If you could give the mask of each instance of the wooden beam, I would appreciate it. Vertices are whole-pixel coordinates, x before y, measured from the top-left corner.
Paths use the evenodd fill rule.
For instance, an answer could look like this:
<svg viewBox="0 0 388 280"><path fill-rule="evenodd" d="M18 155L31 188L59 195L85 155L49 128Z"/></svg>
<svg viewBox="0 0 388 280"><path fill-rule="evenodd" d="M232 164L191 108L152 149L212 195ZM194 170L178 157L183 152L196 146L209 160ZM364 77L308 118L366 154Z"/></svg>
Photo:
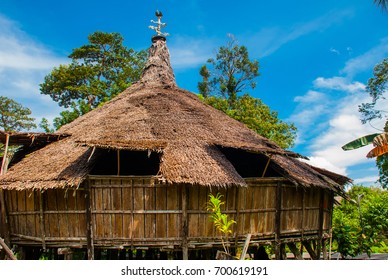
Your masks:
<svg viewBox="0 0 388 280"><path fill-rule="evenodd" d="M249 247L251 236L251 234L247 234L247 236L245 242L240 258L240 260L244 260Z"/></svg>
<svg viewBox="0 0 388 280"><path fill-rule="evenodd" d="M87 253L89 261L94 259L94 242L93 225L92 208L92 204L91 189L88 177L85 181L85 196L86 216L86 224L87 244Z"/></svg>
<svg viewBox="0 0 388 280"><path fill-rule="evenodd" d="M311 246L311 244L307 241L303 241L302 243L304 247L305 247L309 254L311 258L311 259L316 260L318 259L316 253Z"/></svg>
<svg viewBox="0 0 388 280"><path fill-rule="evenodd" d="M262 178L266 176L265 175L271 160L271 156L268 156L268 160L264 169L263 173L262 174Z"/></svg>
<svg viewBox="0 0 388 280"><path fill-rule="evenodd" d="M8 256L11 260L17 260L17 259L13 253L9 248L2 238L0 238L0 244L1 246L4 250Z"/></svg>
<svg viewBox="0 0 388 280"><path fill-rule="evenodd" d="M0 200L1 218L1 222L0 224L3 232L0 231L4 236L4 242L9 246L11 245L10 240L10 233L8 217L6 207L4 190L0 188ZM7 155L8 155L9 143L10 137L8 133L6 133L6 138L4 151L1 168L0 175L4 175L6 173L8 164Z"/></svg>
<svg viewBox="0 0 388 280"><path fill-rule="evenodd" d="M296 246L295 243L287 243L287 245L291 251L294 255L296 260L302 260L303 258L302 254L301 253Z"/></svg>
<svg viewBox="0 0 388 280"><path fill-rule="evenodd" d="M183 260L188 260L188 215L187 211L188 197L188 186L184 184L185 185L181 185L182 215L182 246Z"/></svg>

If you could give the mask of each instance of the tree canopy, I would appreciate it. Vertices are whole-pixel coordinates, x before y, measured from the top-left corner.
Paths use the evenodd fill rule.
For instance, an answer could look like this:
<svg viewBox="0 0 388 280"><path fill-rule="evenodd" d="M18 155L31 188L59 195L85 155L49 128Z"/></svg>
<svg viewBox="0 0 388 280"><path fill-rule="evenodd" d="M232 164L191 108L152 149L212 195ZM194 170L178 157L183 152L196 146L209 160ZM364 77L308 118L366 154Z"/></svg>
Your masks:
<svg viewBox="0 0 388 280"><path fill-rule="evenodd" d="M256 87L256 83L255 79L259 76L259 62L256 60L250 60L247 48L244 46L239 46L234 38L230 36L230 39L226 46L222 46L219 48L215 59L213 58L208 59L207 63L209 64L210 69L205 65L201 67L200 74L202 77L202 82L197 83L199 91L205 98L211 95L221 96L227 100L232 108L236 100L238 95L249 88L253 89Z"/></svg>
<svg viewBox="0 0 388 280"><path fill-rule="evenodd" d="M69 56L72 60L70 64L56 67L45 77L44 81L40 86L41 93L49 96L61 106L73 109L61 112L60 116L54 120L54 124L57 129L61 126L88 112L103 103L111 99L139 79L142 70L144 66L147 55L145 51L136 51L123 45L123 37L118 33L108 33L97 31L88 36L89 43L73 50Z"/></svg>
<svg viewBox="0 0 388 280"><path fill-rule="evenodd" d="M277 112L271 111L269 107L263 103L260 99L252 97L247 94L240 96L238 96L233 107L229 106L228 100L221 97L211 96L205 98L200 96L204 102L225 113L229 116L245 124L249 128L261 135L277 143L280 147L285 148L291 147L294 143L297 129L293 124L288 124L278 119Z"/></svg>
<svg viewBox="0 0 388 280"><path fill-rule="evenodd" d="M348 192L349 200L342 200L341 204L335 207L333 213L333 249L341 253L343 257L350 256L355 256L362 253L370 254L375 253L388 252L388 191L378 188L355 186Z"/></svg>
<svg viewBox="0 0 388 280"><path fill-rule="evenodd" d="M17 102L12 99L2 96L0 96L0 126L2 130L9 132L19 131L24 129L28 130L29 129L37 127L34 122L35 119L30 116L32 112L30 109L23 106Z"/></svg>
<svg viewBox="0 0 388 280"><path fill-rule="evenodd" d="M207 65L203 65L200 69L200 74L203 80L197 84L200 95L204 102L217 109L222 111L231 117L245 124L251 129L255 131L262 136L274 141L283 148L291 147L294 143L296 135L296 127L292 124L288 124L280 120L277 113L270 110L268 106L263 103L261 99L255 98L250 95L245 91L256 87L256 79L259 75L259 61L249 59L248 49L244 46L239 46L235 40L231 38L227 45L219 48L216 57L208 60Z"/></svg>

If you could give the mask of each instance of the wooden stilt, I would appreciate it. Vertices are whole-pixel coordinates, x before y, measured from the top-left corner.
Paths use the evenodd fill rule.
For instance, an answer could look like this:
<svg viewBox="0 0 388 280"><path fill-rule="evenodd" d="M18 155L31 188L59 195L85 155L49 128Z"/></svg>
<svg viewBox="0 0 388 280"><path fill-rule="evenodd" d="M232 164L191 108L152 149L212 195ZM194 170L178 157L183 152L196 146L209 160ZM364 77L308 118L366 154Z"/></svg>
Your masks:
<svg viewBox="0 0 388 280"><path fill-rule="evenodd" d="M287 258L286 249L285 251L286 245L285 243L282 243L280 248L281 258L282 260L286 260Z"/></svg>
<svg viewBox="0 0 388 280"><path fill-rule="evenodd" d="M287 245L291 251L294 255L296 260L302 260L303 258L302 254L301 253L296 246L296 244L292 242L293 243L287 243Z"/></svg>
<svg viewBox="0 0 388 280"><path fill-rule="evenodd" d="M251 236L251 234L247 234L247 236L245 242L240 258L240 260L244 260L249 247Z"/></svg>
<svg viewBox="0 0 388 280"><path fill-rule="evenodd" d="M182 209L182 248L183 260L188 260L188 239L187 241L188 235L188 223L187 204L187 194L188 190L186 185L182 185L181 187Z"/></svg>
<svg viewBox="0 0 388 280"><path fill-rule="evenodd" d="M318 259L316 253L309 242L307 241L303 241L302 243L308 252L312 260L313 259L315 260Z"/></svg>
<svg viewBox="0 0 388 280"><path fill-rule="evenodd" d="M323 260L327 260L329 259L328 256L327 244L327 239L323 239L322 242L322 250Z"/></svg>
<svg viewBox="0 0 388 280"><path fill-rule="evenodd" d="M2 238L0 238L0 245L6 253L7 256L12 260L17 260L17 259L13 253L9 248Z"/></svg>
<svg viewBox="0 0 388 280"><path fill-rule="evenodd" d="M94 248L93 231L93 227L92 206L91 190L90 186L88 177L85 181L85 194L86 218L86 224L87 244L87 253L89 261L94 259Z"/></svg>

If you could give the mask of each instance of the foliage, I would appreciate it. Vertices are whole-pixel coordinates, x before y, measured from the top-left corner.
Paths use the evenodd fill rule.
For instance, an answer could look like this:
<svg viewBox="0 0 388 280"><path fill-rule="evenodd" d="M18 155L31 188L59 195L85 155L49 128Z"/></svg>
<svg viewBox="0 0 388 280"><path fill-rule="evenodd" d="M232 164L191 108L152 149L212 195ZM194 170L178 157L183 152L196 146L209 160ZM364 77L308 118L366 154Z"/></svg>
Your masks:
<svg viewBox="0 0 388 280"><path fill-rule="evenodd" d="M387 11L388 9L388 0L374 0L374 3L379 6L382 10Z"/></svg>
<svg viewBox="0 0 388 280"><path fill-rule="evenodd" d="M213 194L209 194L209 200L207 204L207 211L211 211L210 218L216 228L222 235L221 239L223 247L226 253L230 254L229 253L228 247L226 246L228 242L228 237L232 232L230 228L232 225L236 223L236 221L229 219L228 215L224 213L221 212L221 206L225 203L221 201L222 195L218 192L215 197Z"/></svg>
<svg viewBox="0 0 388 280"><path fill-rule="evenodd" d="M377 168L378 166L379 173L379 177L378 181L380 185L384 188L388 188L388 154L385 154L378 157L377 156L376 163Z"/></svg>
<svg viewBox="0 0 388 280"><path fill-rule="evenodd" d="M340 205L334 208L333 219L333 231L334 249L341 253L343 257L350 256L355 256L361 253L365 252L369 254L381 251L386 250L388 243L388 191L377 188L354 186L349 192L350 201L343 200Z"/></svg>
<svg viewBox="0 0 388 280"><path fill-rule="evenodd" d="M249 128L261 135L277 143L280 147L285 148L291 147L294 143L297 129L293 124L289 124L279 120L277 112L271 111L269 107L263 103L260 99L252 97L247 94L240 96L238 96L234 104L234 108L231 108L227 100L221 97L210 96L206 98L200 96L204 102L225 113L229 116L245 124Z"/></svg>
<svg viewBox="0 0 388 280"><path fill-rule="evenodd" d="M378 118L379 119L385 118L386 122L385 123L384 132L388 132L388 117L387 112L379 109L377 103L382 101L386 99L386 95L388 91L387 85L388 79L388 58L384 58L383 61L376 65L374 69L373 77L368 80L368 84L366 90L372 99L372 102L368 103L362 103L359 107L359 111L362 115L361 120L364 124ZM385 188L387 187L388 179L388 156L385 154L377 157L376 160L376 165L379 171L379 178L378 182ZM377 2L385 2L383 1L374 1ZM344 146L345 147L351 143L349 143Z"/></svg>
<svg viewBox="0 0 388 280"><path fill-rule="evenodd" d="M118 33L106 33L97 31L88 36L89 43L73 50L69 57L73 61L69 64L56 67L45 77L44 81L40 86L41 93L49 96L61 106L72 109L62 112L60 116L54 120L54 125L56 129L95 108L101 104L111 99L131 85L133 82L138 80L145 63L146 57L146 51L137 52L132 49L123 46L123 37Z"/></svg>
<svg viewBox="0 0 388 280"><path fill-rule="evenodd" d="M383 118L383 116L386 120L388 116L386 114L387 112L377 109L376 108L376 103L380 100L386 99L385 95L387 94L388 70L388 58L384 58L383 61L376 65L373 73L373 77L368 80L368 84L366 90L369 94L373 101L369 103L364 103L359 106L359 110L362 115L362 122L365 123L377 118Z"/></svg>
<svg viewBox="0 0 388 280"><path fill-rule="evenodd" d="M42 118L41 122L39 123L39 127L43 129L46 133L53 133L54 131L50 126L50 125L49 121L45 118Z"/></svg>
<svg viewBox="0 0 388 280"><path fill-rule="evenodd" d="M255 131L259 134L274 141L283 148L291 147L294 143L296 135L296 127L292 124L288 124L279 120L276 112L271 112L269 107L267 106L259 99L252 97L243 91L249 89L253 89L257 86L255 80L259 75L259 61L249 59L248 51L245 46L239 46L231 36L227 45L219 48L215 58L209 59L207 65L203 65L200 69L200 74L203 81L198 83L198 89L200 93L200 98L206 103L217 109L222 111L231 117L245 124L251 129Z"/></svg>
<svg viewBox="0 0 388 280"><path fill-rule="evenodd" d="M248 88L255 88L256 84L255 80L259 75L259 64L257 60L250 60L246 46L239 46L236 41L230 35L230 39L226 46L223 46L219 48L215 59L212 58L207 61L210 67L210 70L205 64L200 70L200 74L202 77L202 82L197 83L199 91L205 98L211 95L221 96L228 100L230 106L233 108L238 95Z"/></svg>
<svg viewBox="0 0 388 280"><path fill-rule="evenodd" d="M34 122L34 118L30 117L31 113L31 110L25 107L13 100L4 96L0 96L0 126L2 130L11 132L14 131L19 131L25 129L37 128Z"/></svg>

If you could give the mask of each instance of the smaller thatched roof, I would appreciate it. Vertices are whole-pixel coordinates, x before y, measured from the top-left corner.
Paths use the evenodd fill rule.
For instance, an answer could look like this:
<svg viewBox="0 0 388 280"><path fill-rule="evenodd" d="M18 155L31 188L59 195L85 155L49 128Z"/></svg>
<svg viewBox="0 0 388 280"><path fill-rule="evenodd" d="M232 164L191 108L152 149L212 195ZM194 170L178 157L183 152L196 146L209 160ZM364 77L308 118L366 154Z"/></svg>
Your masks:
<svg viewBox="0 0 388 280"><path fill-rule="evenodd" d="M58 141L71 135L67 134L47 133L25 132L9 132L1 131L0 129L0 142L5 144L6 140L6 136L8 133L9 139L9 145L26 145L30 146L37 145L42 145L57 141Z"/></svg>

